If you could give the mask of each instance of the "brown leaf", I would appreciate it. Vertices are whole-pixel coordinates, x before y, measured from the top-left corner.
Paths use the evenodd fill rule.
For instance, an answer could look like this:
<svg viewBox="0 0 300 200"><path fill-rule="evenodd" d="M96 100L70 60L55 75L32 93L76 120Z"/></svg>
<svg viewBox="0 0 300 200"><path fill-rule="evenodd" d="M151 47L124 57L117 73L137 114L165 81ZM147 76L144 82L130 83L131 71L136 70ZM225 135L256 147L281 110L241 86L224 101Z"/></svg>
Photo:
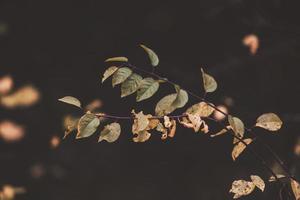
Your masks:
<svg viewBox="0 0 300 200"><path fill-rule="evenodd" d="M232 157L234 161L235 161L238 156L243 152L246 147L245 144L241 143L243 142L238 142L234 147L232 153ZM253 141L252 139L249 138L247 139L242 140L248 145Z"/></svg>

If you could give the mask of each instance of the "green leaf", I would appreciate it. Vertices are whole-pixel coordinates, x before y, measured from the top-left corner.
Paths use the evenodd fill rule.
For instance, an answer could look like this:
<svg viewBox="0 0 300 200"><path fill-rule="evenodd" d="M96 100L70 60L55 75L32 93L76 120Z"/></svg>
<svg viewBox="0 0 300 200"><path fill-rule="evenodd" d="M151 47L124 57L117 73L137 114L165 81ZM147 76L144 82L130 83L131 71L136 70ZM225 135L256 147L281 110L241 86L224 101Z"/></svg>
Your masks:
<svg viewBox="0 0 300 200"><path fill-rule="evenodd" d="M276 131L280 129L283 123L279 117L276 114L272 113L266 113L257 118L255 126L263 128L270 131Z"/></svg>
<svg viewBox="0 0 300 200"><path fill-rule="evenodd" d="M129 95L132 94L137 91L141 84L143 78L140 75L133 73L130 77L126 79L126 81L122 83L121 88L121 97L124 97Z"/></svg>
<svg viewBox="0 0 300 200"><path fill-rule="evenodd" d="M173 94L171 94L164 97L157 103L155 110L156 115L161 116L167 115L173 112L176 108L176 107L171 104L176 100L177 94L175 93Z"/></svg>
<svg viewBox="0 0 300 200"><path fill-rule="evenodd" d="M203 85L206 92L214 92L217 88L217 83L214 78L210 75L206 74L202 68L201 69L203 81Z"/></svg>
<svg viewBox="0 0 300 200"><path fill-rule="evenodd" d="M90 113L87 113L81 117L78 123L78 132L76 138L76 139L81 138L89 137L90 136L96 131L98 126L100 125L100 121L98 117L94 114Z"/></svg>
<svg viewBox="0 0 300 200"><path fill-rule="evenodd" d="M142 44L139 45L147 52L145 53L147 53L150 60L152 66L157 66L159 63L159 59L156 53L151 49Z"/></svg>
<svg viewBox="0 0 300 200"><path fill-rule="evenodd" d="M128 62L128 58L124 57L111 57L113 58L109 58L104 61L106 62Z"/></svg>
<svg viewBox="0 0 300 200"><path fill-rule="evenodd" d="M119 123L115 123L115 122L105 126L103 130L101 131L100 136L98 142L100 142L104 140L105 140L110 143L114 142L119 138L121 131L121 127Z"/></svg>
<svg viewBox="0 0 300 200"><path fill-rule="evenodd" d="M188 113L194 115L199 115L201 117L207 117L211 115L214 111L214 108L206 103L205 102L201 102L196 104L195 104L189 108L187 109L186 113Z"/></svg>
<svg viewBox="0 0 300 200"><path fill-rule="evenodd" d="M104 72L102 80L102 83L108 78L115 73L118 69L118 67L114 66L109 67L105 72Z"/></svg>
<svg viewBox="0 0 300 200"><path fill-rule="evenodd" d="M69 104L76 106L80 108L81 108L81 103L77 98L70 96L66 96L57 100L59 100L59 101Z"/></svg>
<svg viewBox="0 0 300 200"><path fill-rule="evenodd" d="M238 138L242 139L244 135L244 124L239 118L231 116L230 114L228 117L228 121L234 133ZM234 142L233 142L234 144L240 141L236 138L234 138Z"/></svg>
<svg viewBox="0 0 300 200"><path fill-rule="evenodd" d="M123 68L119 68L113 75L112 82L113 87L117 85L122 83L123 82L132 74L132 70L130 68L126 67L121 67Z"/></svg>
<svg viewBox="0 0 300 200"><path fill-rule="evenodd" d="M178 87L175 87L175 88L177 92L176 98L175 99L172 103L172 107L173 106L177 108L181 108L185 106L188 101L188 95L186 91L181 89L180 89L179 85Z"/></svg>
<svg viewBox="0 0 300 200"><path fill-rule="evenodd" d="M137 102L139 102L141 101L149 98L155 94L159 88L159 84L157 80L155 80L152 78L144 78L142 81L141 85L137 92L137 96L136 98Z"/></svg>

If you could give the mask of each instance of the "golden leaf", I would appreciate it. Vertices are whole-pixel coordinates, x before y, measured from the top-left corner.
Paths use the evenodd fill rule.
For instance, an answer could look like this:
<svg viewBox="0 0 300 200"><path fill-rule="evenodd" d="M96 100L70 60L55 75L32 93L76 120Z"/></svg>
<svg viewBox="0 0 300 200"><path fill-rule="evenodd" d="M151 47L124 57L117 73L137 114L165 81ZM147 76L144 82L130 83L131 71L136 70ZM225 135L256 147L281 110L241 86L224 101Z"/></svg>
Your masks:
<svg viewBox="0 0 300 200"><path fill-rule="evenodd" d="M266 129L270 131L276 131L280 129L283 123L279 117L276 114L272 113L266 113L257 118L255 127L256 126L259 127Z"/></svg>
<svg viewBox="0 0 300 200"><path fill-rule="evenodd" d="M118 69L118 67L114 66L112 66L108 68L104 73L102 79L102 83L108 78L115 73Z"/></svg>
<svg viewBox="0 0 300 200"><path fill-rule="evenodd" d="M157 55L153 50L149 48L144 45L140 44L140 48L141 46L146 52L147 53L150 60L152 66L157 66L159 63L159 59Z"/></svg>
<svg viewBox="0 0 300 200"><path fill-rule="evenodd" d="M296 200L299 200L300 198L300 184L296 181L292 179L291 180L291 187L294 194Z"/></svg>
<svg viewBox="0 0 300 200"><path fill-rule="evenodd" d="M232 157L234 161L235 161L238 156L243 152L246 147L244 143L240 142L238 142L234 147L232 153ZM252 139L249 138L247 139L242 140L248 145L252 142Z"/></svg>
<svg viewBox="0 0 300 200"><path fill-rule="evenodd" d="M151 136L151 132L150 134L147 130L142 130L144 131L141 131L135 134L135 137L133 139L134 142L144 142L148 140Z"/></svg>
<svg viewBox="0 0 300 200"><path fill-rule="evenodd" d="M252 182L247 181L243 180L235 180L232 184L232 186L229 192L232 193L234 193L234 197L232 198L236 199L239 198L243 196L249 195L255 188L255 184Z"/></svg>
<svg viewBox="0 0 300 200"><path fill-rule="evenodd" d="M70 96L66 96L57 100L68 104L69 104L73 105L77 107L81 108L81 103L77 98Z"/></svg>
<svg viewBox="0 0 300 200"><path fill-rule="evenodd" d="M124 57L111 57L113 58L109 58L104 61L106 62L128 62L128 58Z"/></svg>
<svg viewBox="0 0 300 200"><path fill-rule="evenodd" d="M178 121L186 127L189 128L193 128L195 132L198 132L199 131L201 126L204 121L201 119L199 115L195 115L187 113L187 119L185 116L182 121Z"/></svg>
<svg viewBox="0 0 300 200"><path fill-rule="evenodd" d="M263 192L265 188L265 184L264 182L259 176L255 175L251 175L250 177L252 181L255 185L257 187Z"/></svg>

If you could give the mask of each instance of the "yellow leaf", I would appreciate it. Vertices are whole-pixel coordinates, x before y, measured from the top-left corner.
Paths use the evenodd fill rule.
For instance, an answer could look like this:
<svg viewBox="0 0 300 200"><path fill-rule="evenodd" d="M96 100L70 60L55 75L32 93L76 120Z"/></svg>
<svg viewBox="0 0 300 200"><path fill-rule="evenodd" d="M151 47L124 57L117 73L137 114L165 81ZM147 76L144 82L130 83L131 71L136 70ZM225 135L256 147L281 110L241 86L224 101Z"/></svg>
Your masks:
<svg viewBox="0 0 300 200"><path fill-rule="evenodd" d="M235 161L238 156L243 152L246 147L244 143L240 142L236 144L233 149L232 153L232 157L234 161ZM242 140L248 145L252 142L252 139L249 138L247 139Z"/></svg>

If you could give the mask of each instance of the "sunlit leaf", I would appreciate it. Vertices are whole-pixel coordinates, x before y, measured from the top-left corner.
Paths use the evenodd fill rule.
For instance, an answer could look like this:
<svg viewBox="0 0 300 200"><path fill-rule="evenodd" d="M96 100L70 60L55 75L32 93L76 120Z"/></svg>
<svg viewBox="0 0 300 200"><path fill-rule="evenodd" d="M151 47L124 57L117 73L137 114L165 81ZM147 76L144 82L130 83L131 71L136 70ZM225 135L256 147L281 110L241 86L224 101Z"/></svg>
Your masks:
<svg viewBox="0 0 300 200"><path fill-rule="evenodd" d="M100 142L104 140L105 140L110 143L114 142L119 138L121 131L121 127L119 123L118 123L115 122L105 126L103 130L101 131L100 136L98 142Z"/></svg>
<svg viewBox="0 0 300 200"><path fill-rule="evenodd" d="M87 113L81 117L78 123L78 128L77 126L78 132L76 138L76 139L88 137L92 135L97 129L97 128L100 124L100 121L98 117L94 114L90 113Z"/></svg>
<svg viewBox="0 0 300 200"><path fill-rule="evenodd" d="M300 198L300 184L296 181L292 179L291 180L291 187L296 200L299 200Z"/></svg>
<svg viewBox="0 0 300 200"><path fill-rule="evenodd" d="M238 156L245 150L246 146L244 143L240 142L239 142L236 144L235 145L232 151L232 159L235 161ZM248 145L253 141L252 139L249 138L247 139L242 140Z"/></svg>
<svg viewBox="0 0 300 200"><path fill-rule="evenodd" d="M199 115L201 117L207 117L211 115L213 113L214 109L213 107L204 102L200 102L200 103L195 104L189 108L187 109L186 113L188 113L194 115Z"/></svg>
<svg viewBox="0 0 300 200"><path fill-rule="evenodd" d="M104 61L106 62L128 62L128 58L124 57L111 57L113 58L109 58Z"/></svg>
<svg viewBox="0 0 300 200"><path fill-rule="evenodd" d="M140 45L146 52L147 53L150 60L152 66L157 66L159 63L159 59L157 55L153 50L149 48L144 45L140 44Z"/></svg>
<svg viewBox="0 0 300 200"><path fill-rule="evenodd" d="M73 105L77 107L81 108L81 103L77 98L70 96L66 96L57 100L59 100L59 101L69 104Z"/></svg>
<svg viewBox="0 0 300 200"><path fill-rule="evenodd" d="M243 180L235 180L232 184L232 186L229 192L234 193L234 195L233 199L235 199L239 198L243 196L249 195L255 188L255 184L252 182L247 181Z"/></svg>
<svg viewBox="0 0 300 200"><path fill-rule="evenodd" d="M157 91L159 87L159 85L158 81L151 78L147 78L143 79L139 89L137 91L137 95L136 99L138 103L139 102L143 100L147 99L153 96Z"/></svg>
<svg viewBox="0 0 300 200"><path fill-rule="evenodd" d="M121 88L121 97L124 97L129 95L132 94L137 91L141 84L143 78L139 75L134 73L122 83Z"/></svg>
<svg viewBox="0 0 300 200"><path fill-rule="evenodd" d="M134 142L144 142L148 140L151 136L151 132L150 134L147 130L142 130L144 131L141 131L135 134L135 137L133 139Z"/></svg>
<svg viewBox="0 0 300 200"><path fill-rule="evenodd" d="M132 113L135 116L133 125L132 126L132 132L135 134L137 134L142 131L146 130L150 122L149 123L149 118L153 117L150 115L145 115L144 116L143 111L138 112L140 113L135 113L134 109L132 112Z"/></svg>
<svg viewBox="0 0 300 200"><path fill-rule="evenodd" d="M251 175L250 177L252 181L255 185L257 187L263 192L265 188L265 184L264 182L259 176L255 175Z"/></svg>
<svg viewBox="0 0 300 200"><path fill-rule="evenodd" d="M105 72L104 72L102 80L102 83L108 78L115 73L118 69L118 67L114 66L109 67Z"/></svg>
<svg viewBox="0 0 300 200"><path fill-rule="evenodd" d="M259 127L266 129L270 131L276 131L280 129L283 123L279 117L276 114L272 113L266 113L257 118L255 127L256 126Z"/></svg>
<svg viewBox="0 0 300 200"><path fill-rule="evenodd" d="M230 114L228 117L228 121L236 137L240 138L241 140L244 136L244 125L243 123L239 118L231 116ZM239 141L238 139L234 137L233 143L235 144L235 143Z"/></svg>
<svg viewBox="0 0 300 200"><path fill-rule="evenodd" d="M113 75L112 82L113 87L124 82L132 73L132 70L131 69L126 67L121 67L123 68L119 68Z"/></svg>
<svg viewBox="0 0 300 200"><path fill-rule="evenodd" d="M203 84L205 91L209 93L210 92L214 92L217 88L217 83L214 78L210 75L206 74L202 68L201 69L203 81Z"/></svg>

